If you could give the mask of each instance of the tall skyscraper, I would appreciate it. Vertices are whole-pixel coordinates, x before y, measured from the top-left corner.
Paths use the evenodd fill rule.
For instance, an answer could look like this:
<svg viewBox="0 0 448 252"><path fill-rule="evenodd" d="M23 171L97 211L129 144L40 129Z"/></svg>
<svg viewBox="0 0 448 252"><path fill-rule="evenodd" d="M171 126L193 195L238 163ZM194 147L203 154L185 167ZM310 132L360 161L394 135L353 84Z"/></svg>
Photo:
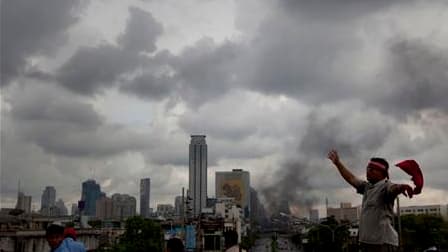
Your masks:
<svg viewBox="0 0 448 252"><path fill-rule="evenodd" d="M228 171L222 172L216 172L216 176L215 189L217 198L229 197L234 199L236 204L243 209L244 217L248 218L250 214L250 205L251 201L250 186L250 175L248 171L244 171L241 169L234 169L228 173Z"/></svg>
<svg viewBox="0 0 448 252"><path fill-rule="evenodd" d="M31 211L31 207L32 197L30 196L26 196L24 193L20 192L19 191L18 195L16 207L16 209L18 209L22 210L26 213L30 213Z"/></svg>
<svg viewBox="0 0 448 252"><path fill-rule="evenodd" d="M86 215L91 216L95 216L96 214L96 200L100 198L102 194L101 192L100 185L95 182L97 181L93 180L88 180L82 183L82 194L81 201L84 201L84 207L83 214Z"/></svg>
<svg viewBox="0 0 448 252"><path fill-rule="evenodd" d="M79 213L78 204L74 203L73 203L71 207L71 215L78 215Z"/></svg>
<svg viewBox="0 0 448 252"><path fill-rule="evenodd" d="M150 205L150 178L145 178L140 180L140 215L145 218L149 218L150 216L150 211L149 213Z"/></svg>
<svg viewBox="0 0 448 252"><path fill-rule="evenodd" d="M201 214L202 208L206 208L207 192L207 145L205 140L206 136L204 135L191 135L191 141L189 147L189 195L192 199L191 207L193 216L196 217Z"/></svg>
<svg viewBox="0 0 448 252"><path fill-rule="evenodd" d="M178 216L178 218L182 216L183 205L182 204L182 196L176 196L175 198L174 211L177 218Z"/></svg>
<svg viewBox="0 0 448 252"><path fill-rule="evenodd" d="M55 204L55 205L58 210L58 216L64 216L68 215L68 211L63 200L60 198Z"/></svg>
<svg viewBox="0 0 448 252"><path fill-rule="evenodd" d="M46 186L42 194L41 201L41 211L40 209L41 214L49 216L51 215L52 209L55 205L56 195L56 191L54 187L52 186Z"/></svg>

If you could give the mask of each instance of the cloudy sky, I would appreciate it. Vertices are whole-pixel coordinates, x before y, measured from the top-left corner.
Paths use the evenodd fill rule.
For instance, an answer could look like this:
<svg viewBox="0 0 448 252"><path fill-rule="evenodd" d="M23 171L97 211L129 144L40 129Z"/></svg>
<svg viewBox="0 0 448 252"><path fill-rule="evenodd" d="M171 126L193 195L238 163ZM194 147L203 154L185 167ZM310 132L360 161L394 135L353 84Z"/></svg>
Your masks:
<svg viewBox="0 0 448 252"><path fill-rule="evenodd" d="M46 185L54 185L58 195L68 204L79 201L82 181L93 177L108 195L118 192L138 196L139 178L152 178L151 204L171 203L188 183L188 146L191 134L207 134L209 170L208 194L214 196L214 172L238 168L250 171L252 186L272 205L278 199L288 199L296 205L323 206L326 197L335 206L344 201L360 202L360 198L342 179L326 158L329 149L336 148L347 165L359 176L364 177L366 160L372 156L386 157L391 163L391 179L400 182L410 182L409 177L392 165L402 159L415 158L422 166L426 183L422 194L411 200L403 199L403 205L448 204L448 172L446 158L448 147L448 6L445 0L423 1L363 1L341 0L316 1L294 0L277 1L263 0L194 0L190 1L156 0L115 1L61 0L6 0L1 4L1 207L14 207L19 179L22 191L33 196L33 207L38 210L42 192Z"/></svg>

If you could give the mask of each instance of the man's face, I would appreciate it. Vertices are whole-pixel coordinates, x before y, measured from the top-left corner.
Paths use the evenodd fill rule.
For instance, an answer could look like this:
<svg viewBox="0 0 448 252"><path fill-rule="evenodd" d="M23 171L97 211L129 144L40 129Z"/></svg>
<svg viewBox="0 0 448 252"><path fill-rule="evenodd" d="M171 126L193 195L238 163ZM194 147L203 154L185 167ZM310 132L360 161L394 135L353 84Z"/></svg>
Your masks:
<svg viewBox="0 0 448 252"><path fill-rule="evenodd" d="M371 183L375 183L385 178L386 177L384 172L385 171L380 168L373 166L367 166L366 176L368 181Z"/></svg>
<svg viewBox="0 0 448 252"><path fill-rule="evenodd" d="M51 249L55 249L56 248L60 245L64 238L63 234L51 234L46 236L47 241Z"/></svg>

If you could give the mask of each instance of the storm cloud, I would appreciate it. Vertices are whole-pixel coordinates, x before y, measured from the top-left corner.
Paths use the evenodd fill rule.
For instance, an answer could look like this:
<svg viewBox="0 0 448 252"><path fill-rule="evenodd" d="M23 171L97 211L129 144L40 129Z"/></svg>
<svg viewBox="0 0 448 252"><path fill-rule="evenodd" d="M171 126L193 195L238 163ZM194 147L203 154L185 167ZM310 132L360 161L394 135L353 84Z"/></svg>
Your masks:
<svg viewBox="0 0 448 252"><path fill-rule="evenodd" d="M114 192L138 194L138 179L149 176L155 181L153 203L170 203L188 181L188 147L190 134L206 134L207 138L212 189L213 171L240 168L251 172L251 187L259 190L271 209L278 209L285 200L292 206L320 207L327 196L334 202L356 198L325 157L329 149L338 149L344 161L358 175L363 176L366 159L372 156L382 156L393 162L406 158L415 158L421 163L428 182L419 202L441 203L446 201L444 158L448 139L447 64L448 16L439 14L448 6L442 1L281 1L247 1L243 3L191 1L180 4L169 1L103 2L49 0L42 3L19 1L2 2L1 28L2 76L1 105L1 179L2 205L14 205L18 178L23 182L23 190L38 199L45 185L54 184L65 202L75 202L80 198L80 183L89 177L98 180L108 194ZM392 178L405 181L409 179L397 172ZM182 18L172 4L182 9Z"/></svg>

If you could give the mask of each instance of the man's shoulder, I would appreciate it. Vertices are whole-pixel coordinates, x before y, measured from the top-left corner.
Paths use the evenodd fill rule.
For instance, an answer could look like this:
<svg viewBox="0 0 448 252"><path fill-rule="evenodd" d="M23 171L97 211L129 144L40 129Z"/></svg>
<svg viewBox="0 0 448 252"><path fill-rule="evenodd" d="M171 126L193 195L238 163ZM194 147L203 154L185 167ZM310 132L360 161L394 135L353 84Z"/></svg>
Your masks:
<svg viewBox="0 0 448 252"><path fill-rule="evenodd" d="M74 249L76 251L86 251L85 246L80 242L78 242L70 238L68 238L64 240L64 243L67 248L72 250Z"/></svg>

